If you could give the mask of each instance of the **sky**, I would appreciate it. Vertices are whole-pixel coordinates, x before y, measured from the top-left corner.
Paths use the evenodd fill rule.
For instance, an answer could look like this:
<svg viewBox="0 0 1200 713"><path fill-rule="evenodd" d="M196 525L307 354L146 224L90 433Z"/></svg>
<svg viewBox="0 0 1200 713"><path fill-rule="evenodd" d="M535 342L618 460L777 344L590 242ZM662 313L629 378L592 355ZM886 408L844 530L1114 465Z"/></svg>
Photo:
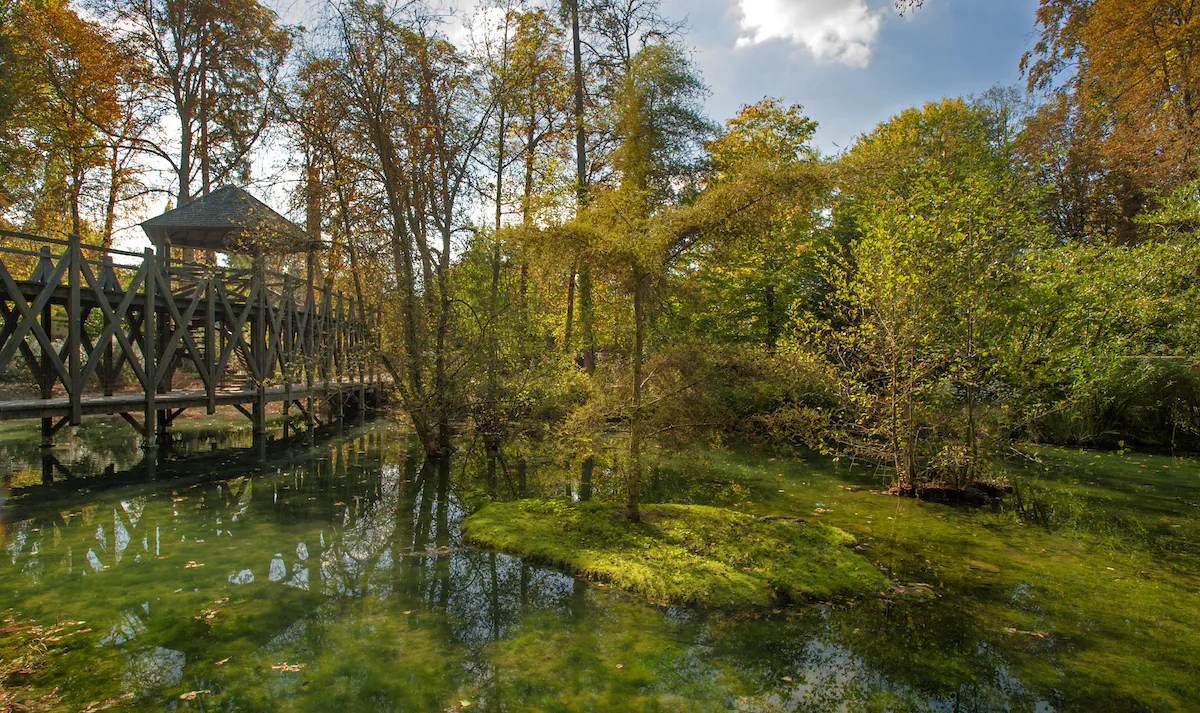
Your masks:
<svg viewBox="0 0 1200 713"><path fill-rule="evenodd" d="M891 0L660 0L662 13L672 20L687 18L686 40L711 91L708 103L711 118L721 122L734 115L741 106L769 96L804 105L809 116L820 124L816 142L825 153L835 153L882 121L907 108L944 97L978 94L997 84L1008 86L1020 84L1019 60L1035 41L1035 12L1039 0L925 0L924 6L901 17ZM311 24L305 14L313 12L323 0L268 0L288 22ZM484 0L440 0L457 15L446 26L451 37L464 37L458 23Z"/></svg>
<svg viewBox="0 0 1200 713"><path fill-rule="evenodd" d="M722 121L736 113L741 106L771 95L804 106L808 115L820 124L816 142L824 152L834 153L849 146L858 135L869 132L884 120L909 107L946 97L978 94L997 84L1009 86L1021 83L1019 60L1035 41L1036 0L926 0L924 6L901 17L890 0L663 0L665 15L688 18L687 41L712 92L707 103L712 118Z"/></svg>

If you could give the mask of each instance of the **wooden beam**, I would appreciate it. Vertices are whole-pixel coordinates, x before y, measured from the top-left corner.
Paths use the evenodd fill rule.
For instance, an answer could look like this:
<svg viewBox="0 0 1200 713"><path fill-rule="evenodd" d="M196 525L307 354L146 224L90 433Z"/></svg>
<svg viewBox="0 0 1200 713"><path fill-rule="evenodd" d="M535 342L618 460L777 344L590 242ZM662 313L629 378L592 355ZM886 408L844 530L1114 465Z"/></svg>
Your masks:
<svg viewBox="0 0 1200 713"><path fill-rule="evenodd" d="M134 416L127 412L120 412L119 414L125 422L129 424L139 433L144 434L145 430L140 422L138 422Z"/></svg>

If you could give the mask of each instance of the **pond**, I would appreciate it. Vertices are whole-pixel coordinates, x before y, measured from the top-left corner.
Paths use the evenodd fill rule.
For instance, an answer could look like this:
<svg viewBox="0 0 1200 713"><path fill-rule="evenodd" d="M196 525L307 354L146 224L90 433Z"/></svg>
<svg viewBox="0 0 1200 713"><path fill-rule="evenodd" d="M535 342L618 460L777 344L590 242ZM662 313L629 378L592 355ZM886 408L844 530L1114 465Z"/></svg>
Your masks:
<svg viewBox="0 0 1200 713"><path fill-rule="evenodd" d="M754 615L727 615L661 607L551 569L461 545L460 523L483 494L483 467L467 448L447 462L423 462L407 428L380 421L321 436L252 447L245 432L195 430L149 469L120 423L97 422L74 430L45 483L35 428L9 424L0 435L0 467L8 463L0 579L8 662L24 626L56 627L37 666L7 674L6 689L44 698L46 710L367 711L1117 711L1197 709L1200 697L1200 463L1185 458L1040 449L1015 470L1016 493L994 508L962 508L887 497L869 472L828 461L710 448L655 453L647 499L723 505L754 513L796 514L852 531L868 557L900 582L930 584L940 597L931 602L823 603ZM534 494L564 494L577 489L547 462L530 461L526 487ZM617 487L597 468L597 494Z"/></svg>

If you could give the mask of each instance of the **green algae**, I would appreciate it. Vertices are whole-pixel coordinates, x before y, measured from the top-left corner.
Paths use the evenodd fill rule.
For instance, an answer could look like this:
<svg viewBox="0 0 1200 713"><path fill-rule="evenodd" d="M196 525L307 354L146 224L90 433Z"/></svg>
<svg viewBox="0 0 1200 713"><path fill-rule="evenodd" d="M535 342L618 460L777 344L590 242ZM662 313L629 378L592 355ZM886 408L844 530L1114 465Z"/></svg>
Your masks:
<svg viewBox="0 0 1200 713"><path fill-rule="evenodd" d="M784 602L867 596L883 591L887 581L868 561L851 550L856 540L840 529L785 517L755 517L721 508L692 505L647 505L642 508L642 522L633 525L624 519L621 508L593 503L576 504L560 501L525 500L487 505L463 522L465 541L546 564L565 567L583 576L605 582L658 603L730 610L762 609Z"/></svg>
<svg viewBox="0 0 1200 713"><path fill-rule="evenodd" d="M415 447L387 427L325 442L310 450L269 450L263 463L199 459L160 468L158 480L56 496L41 506L21 494L6 503L0 567L0 607L22 611L21 622L52 629L72 620L88 622L32 674L12 679L29 702L58 689L54 710L94 710L115 701L115 710L302 710L789 711L1165 711L1194 709L1200 674L1200 531L1196 530L1200 467L1193 459L1042 448L1009 468L1020 493L990 508L957 507L882 496L872 472L821 459L709 449L658 453L647 484L656 501L720 506L748 518L802 519L850 532L859 543L847 553L868 559L896 580L936 595L924 603L887 596L743 613L647 606L643 598L509 556L462 546L459 526L482 479L459 460L448 473L422 466ZM553 480L530 465L530 481L539 487ZM295 585L296 567L308 568L307 590ZM255 581L235 584L231 575L253 569ZM285 578L268 577L280 557L286 564Z"/></svg>
<svg viewBox="0 0 1200 713"><path fill-rule="evenodd" d="M1034 690L1051 691L1062 708L1122 711L1184 710L1194 705L1200 675L1190 662L1200 660L1200 537L1195 516L1200 498L1200 465L1192 459L1141 454L1093 452L1042 447L1032 454L1040 461L1008 465L1017 493L991 508L958 507L881 495L881 482L866 468L847 468L823 459L775 458L729 451L671 455L663 464L664 480L689 478L711 483L738 482L749 494L736 508L755 515L802 515L856 535L869 558L899 581L931 583L940 598L934 605L837 615L831 621L844 621L832 638L893 682L951 697L965 681L985 680L1001 669Z"/></svg>

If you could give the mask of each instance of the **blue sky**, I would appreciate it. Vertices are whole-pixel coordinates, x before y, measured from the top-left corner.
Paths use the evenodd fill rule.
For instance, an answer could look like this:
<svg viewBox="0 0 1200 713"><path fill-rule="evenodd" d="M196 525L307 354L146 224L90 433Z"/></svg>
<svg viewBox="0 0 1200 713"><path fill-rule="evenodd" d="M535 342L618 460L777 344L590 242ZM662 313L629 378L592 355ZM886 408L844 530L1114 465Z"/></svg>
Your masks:
<svg viewBox="0 0 1200 713"><path fill-rule="evenodd" d="M804 105L808 115L819 122L818 145L829 154L850 145L855 137L905 108L944 97L977 94L996 84L1020 84L1019 59L1034 44L1036 0L926 0L924 7L901 18L890 0L662 0L666 16L689 19L688 42L712 92L708 107L713 118L721 121L733 115L741 105L772 95Z"/></svg>
<svg viewBox="0 0 1200 713"><path fill-rule="evenodd" d="M891 0L660 0L662 13L670 19L688 19L687 41L712 92L708 102L711 117L721 122L735 114L741 106L771 95L804 105L810 117L819 121L818 144L827 154L849 146L853 139L899 111L938 98L980 93L997 84L1020 84L1019 59L1035 40L1035 12L1039 0L925 0L924 7L900 17ZM446 28L452 39L466 39L459 23L491 0L429 0L452 13ZM324 0L264 0L290 22L310 24ZM554 4L556 0L525 0L532 4Z"/></svg>

